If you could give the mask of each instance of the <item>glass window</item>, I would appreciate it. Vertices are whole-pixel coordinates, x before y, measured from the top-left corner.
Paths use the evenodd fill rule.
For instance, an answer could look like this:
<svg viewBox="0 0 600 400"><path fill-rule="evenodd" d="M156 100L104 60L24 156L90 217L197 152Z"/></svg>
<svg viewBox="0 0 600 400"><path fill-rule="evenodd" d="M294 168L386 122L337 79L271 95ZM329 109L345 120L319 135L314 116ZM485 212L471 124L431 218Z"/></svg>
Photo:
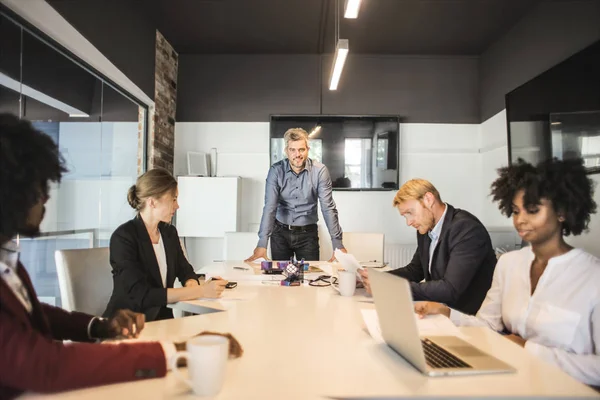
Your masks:
<svg viewBox="0 0 600 400"><path fill-rule="evenodd" d="M2 49L0 60L0 112L9 112L31 121L34 127L52 138L59 148L68 169L60 184L51 185L40 237L35 238L17 237L21 249L20 260L28 271L38 295L42 301L59 306L61 302L55 263L55 250L107 247L113 230L135 214L126 201L127 191L144 167L145 151L146 108L135 102L40 36L0 13L0 42Z"/></svg>
<svg viewBox="0 0 600 400"><path fill-rule="evenodd" d="M352 189L353 188L371 187L371 148L372 143L371 139L353 139L345 138L345 176L350 180Z"/></svg>
<svg viewBox="0 0 600 400"><path fill-rule="evenodd" d="M600 172L600 111L592 111L588 112L560 113L554 113L550 114L550 123L552 156L561 159L566 159L580 157L584 160L584 164L587 170L592 173L596 173Z"/></svg>

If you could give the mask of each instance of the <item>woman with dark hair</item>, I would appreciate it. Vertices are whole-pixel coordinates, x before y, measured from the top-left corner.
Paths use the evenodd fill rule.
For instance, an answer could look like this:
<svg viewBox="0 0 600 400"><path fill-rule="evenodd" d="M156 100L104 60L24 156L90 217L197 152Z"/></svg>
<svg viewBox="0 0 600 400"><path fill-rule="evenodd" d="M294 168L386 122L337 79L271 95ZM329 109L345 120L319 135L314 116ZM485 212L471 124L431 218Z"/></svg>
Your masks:
<svg viewBox="0 0 600 400"><path fill-rule="evenodd" d="M113 270L114 290L104 315L111 316L116 309L125 308L145 314L147 321L159 320L173 318L172 310L165 306L170 303L204 297L215 298L220 297L227 281L218 278L201 286L192 267L184 255L176 228L170 222L179 206L177 202L178 191L176 179L165 169L155 168L138 177L136 184L129 189L127 197L129 204L137 211L137 215L131 220L118 227L110 238L110 260ZM176 277L184 287L180 288L172 288Z"/></svg>
<svg viewBox="0 0 600 400"><path fill-rule="evenodd" d="M541 359L557 366L581 382L600 387L600 260L581 249L574 248L565 241L565 235L578 235L587 229L591 215L597 210L593 197L593 182L588 178L582 159L562 160L553 159L534 166L523 161L499 170L499 177L492 185L492 195L504 215L513 217L513 223L519 234L530 246L503 255L498 262L491 287L476 316L468 316L439 303L428 302L416 303L415 310L419 315L445 314L457 325L488 326L496 331L507 333L506 337Z"/></svg>

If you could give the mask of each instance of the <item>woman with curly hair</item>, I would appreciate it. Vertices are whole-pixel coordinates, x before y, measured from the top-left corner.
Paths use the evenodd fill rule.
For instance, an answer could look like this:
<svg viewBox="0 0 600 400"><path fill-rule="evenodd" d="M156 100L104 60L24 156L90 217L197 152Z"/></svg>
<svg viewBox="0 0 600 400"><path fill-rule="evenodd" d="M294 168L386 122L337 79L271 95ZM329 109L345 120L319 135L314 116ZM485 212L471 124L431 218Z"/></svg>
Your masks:
<svg viewBox="0 0 600 400"><path fill-rule="evenodd" d="M498 262L491 287L476 316L468 316L439 303L425 302L415 304L415 310L419 315L440 314L448 316L456 325L471 326L487 326L497 331L506 333L508 338L542 360L555 365L578 380L589 385L600 386L600 259L580 249L574 248L565 241L565 235L578 235L587 229L591 215L597 210L593 197L593 182L587 177L582 159L562 160L552 159L534 166L523 161L499 170L500 177L492 184L491 194L504 215L513 217L513 223L519 234L530 246L503 255Z"/></svg>

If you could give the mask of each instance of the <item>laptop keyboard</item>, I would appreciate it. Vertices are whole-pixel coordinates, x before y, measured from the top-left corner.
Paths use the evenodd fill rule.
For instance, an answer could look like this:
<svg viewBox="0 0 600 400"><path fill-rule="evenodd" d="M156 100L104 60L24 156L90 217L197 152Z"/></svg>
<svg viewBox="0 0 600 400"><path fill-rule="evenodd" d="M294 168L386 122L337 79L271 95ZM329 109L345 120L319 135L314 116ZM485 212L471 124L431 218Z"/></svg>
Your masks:
<svg viewBox="0 0 600 400"><path fill-rule="evenodd" d="M472 367L460 359L428 339L421 339L422 344L427 364L431 367L436 368L472 368Z"/></svg>

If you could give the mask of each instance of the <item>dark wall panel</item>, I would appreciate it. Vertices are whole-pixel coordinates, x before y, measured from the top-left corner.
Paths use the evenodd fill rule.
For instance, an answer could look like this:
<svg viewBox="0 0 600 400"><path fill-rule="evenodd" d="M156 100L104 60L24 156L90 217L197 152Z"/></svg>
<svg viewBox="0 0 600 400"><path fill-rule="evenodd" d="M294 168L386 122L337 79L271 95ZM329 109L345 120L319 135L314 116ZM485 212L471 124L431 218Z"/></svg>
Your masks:
<svg viewBox="0 0 600 400"><path fill-rule="evenodd" d="M97 78L29 33L24 32L23 36L22 67L22 83L27 86L88 114L90 113L95 84ZM29 118L42 119L31 114ZM46 111L39 115L47 115ZM34 110L33 105L30 111ZM59 111L60 115L65 114Z"/></svg>
<svg viewBox="0 0 600 400"><path fill-rule="evenodd" d="M270 114L319 114L319 56L315 55L184 55L179 56L177 117L177 121L269 121Z"/></svg>
<svg viewBox="0 0 600 400"><path fill-rule="evenodd" d="M120 70L151 98L154 98L155 47L156 33L156 27L143 2L132 0L108 0L100 1L64 0L48 0L49 4L54 8Z"/></svg>
<svg viewBox="0 0 600 400"><path fill-rule="evenodd" d="M181 122L208 121L268 121L271 114L317 114L321 113L319 86L323 87L322 114L386 114L399 115L407 122L479 123L478 58L468 57L349 56L338 91L330 93L328 86L332 57L322 57L323 70L319 71L320 58L316 55L181 55L179 64L177 120Z"/></svg>
<svg viewBox="0 0 600 400"><path fill-rule="evenodd" d="M400 115L405 123L479 123L478 90L478 59L474 57L416 56L377 56L349 55L337 91L328 91L329 79L332 62L332 56L323 57L323 111L327 114L381 114Z"/></svg>
<svg viewBox="0 0 600 400"><path fill-rule="evenodd" d="M480 61L481 121L486 120L505 108L505 95L511 91L596 41L600 39L600 1L596 0L582 1L545 1L540 3L507 33L483 53Z"/></svg>

